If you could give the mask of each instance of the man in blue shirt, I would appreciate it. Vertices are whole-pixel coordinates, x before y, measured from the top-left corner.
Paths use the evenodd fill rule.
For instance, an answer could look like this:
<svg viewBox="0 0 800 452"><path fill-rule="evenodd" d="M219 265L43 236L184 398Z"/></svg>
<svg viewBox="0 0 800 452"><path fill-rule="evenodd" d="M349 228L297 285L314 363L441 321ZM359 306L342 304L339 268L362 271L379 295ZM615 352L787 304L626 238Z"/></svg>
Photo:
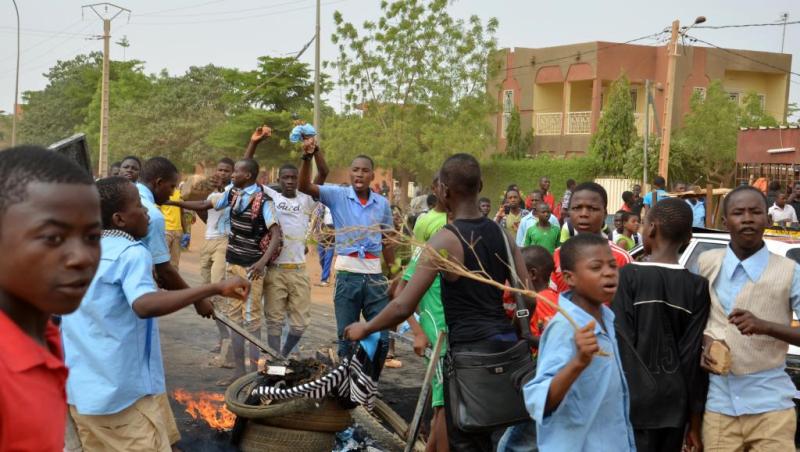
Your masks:
<svg viewBox="0 0 800 452"><path fill-rule="evenodd" d="M725 249L706 251L698 259L698 273L709 280L711 287L711 312L704 334L704 352L701 365L711 373L703 425L703 442L706 450L720 451L751 450L795 450L794 444L796 417L793 399L795 388L790 378L785 372L785 359L789 344L800 345L800 328L792 327L792 312L800 316L800 268L792 260L769 252L762 237L768 223L766 197L752 186L739 186L723 199L723 219L731 235L730 246ZM711 354L712 348L720 348L714 341L723 342L730 358L728 369Z"/></svg>
<svg viewBox="0 0 800 452"><path fill-rule="evenodd" d="M335 229L335 246L337 257L335 265L336 275L336 285L334 298L339 356L348 356L350 347L343 335L346 326L359 320L361 313L367 321L376 316L388 303L388 282L381 269L381 253L386 263L394 263L394 251L390 246L384 247L382 241L385 235L393 233L393 219L388 199L369 190L374 177L374 163L370 157L362 155L354 158L350 166L350 186L344 187L314 184L311 180L311 158L320 151L313 143L303 145L304 153L299 179L299 190L313 197L318 197L322 203L330 209ZM384 356L388 349L388 332L381 331L381 350ZM317 159L325 161L320 153Z"/></svg>
<svg viewBox="0 0 800 452"><path fill-rule="evenodd" d="M668 195L665 189L666 183L664 177L660 176L656 176L653 181L653 187L656 192L657 201L662 199ZM652 207L653 203L653 195L652 191L648 191L645 195L643 199L644 206L648 209Z"/></svg>

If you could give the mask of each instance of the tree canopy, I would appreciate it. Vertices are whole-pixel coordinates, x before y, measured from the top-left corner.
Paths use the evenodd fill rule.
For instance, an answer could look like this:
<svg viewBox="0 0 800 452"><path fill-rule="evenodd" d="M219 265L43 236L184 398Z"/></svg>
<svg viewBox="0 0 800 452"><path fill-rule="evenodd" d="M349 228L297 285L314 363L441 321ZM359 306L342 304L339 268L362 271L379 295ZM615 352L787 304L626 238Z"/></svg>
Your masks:
<svg viewBox="0 0 800 452"><path fill-rule="evenodd" d="M589 147L589 154L597 158L603 170L609 174L617 174L622 170L626 151L631 148L637 136L630 84L626 76L623 74L610 85L607 106L604 110L598 124L597 132L592 136Z"/></svg>

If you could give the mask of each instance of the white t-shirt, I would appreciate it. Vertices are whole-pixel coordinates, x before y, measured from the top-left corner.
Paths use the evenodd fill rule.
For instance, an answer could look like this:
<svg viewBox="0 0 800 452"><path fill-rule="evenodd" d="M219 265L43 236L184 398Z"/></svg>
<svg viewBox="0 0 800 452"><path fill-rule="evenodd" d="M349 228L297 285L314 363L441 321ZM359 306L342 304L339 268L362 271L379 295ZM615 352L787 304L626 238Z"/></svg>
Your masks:
<svg viewBox="0 0 800 452"><path fill-rule="evenodd" d="M787 204L782 208L776 204L772 204L774 205L768 209L768 213L772 218L772 222L775 223L789 222L794 223L798 222L795 210L791 205Z"/></svg>
<svg viewBox="0 0 800 452"><path fill-rule="evenodd" d="M305 263L305 257L306 235L309 227L310 219L316 204L311 197L298 191L294 198L288 198L264 185L264 192L273 199L279 223L282 229L283 237L283 247L281 253L275 262L279 264L300 264Z"/></svg>
<svg viewBox="0 0 800 452"><path fill-rule="evenodd" d="M213 240L221 238L225 236L225 232L220 230L220 221L226 209L219 210L213 209L209 209L207 212L207 217L205 237L206 240ZM214 192L208 196L207 200L211 202L213 206L216 206L224 194L223 192Z"/></svg>

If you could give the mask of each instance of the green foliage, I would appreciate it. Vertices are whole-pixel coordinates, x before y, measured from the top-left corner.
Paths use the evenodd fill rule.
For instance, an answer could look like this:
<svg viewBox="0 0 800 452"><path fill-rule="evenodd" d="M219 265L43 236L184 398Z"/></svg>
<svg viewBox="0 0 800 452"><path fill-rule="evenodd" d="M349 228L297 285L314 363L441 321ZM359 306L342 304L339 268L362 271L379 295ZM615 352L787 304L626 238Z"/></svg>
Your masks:
<svg viewBox="0 0 800 452"><path fill-rule="evenodd" d="M742 103L739 120L739 125L742 127L773 127L778 126L778 121L767 113L765 111L761 105L760 99L756 92L748 92L745 96Z"/></svg>
<svg viewBox="0 0 800 452"><path fill-rule="evenodd" d="M367 151L380 167L393 168L401 184L412 176L436 169L447 156L455 152L467 152L478 155L490 148L494 142L492 129L487 118L494 109L494 102L486 92L486 86L497 65L489 58L496 46L494 36L498 22L493 18L484 25L476 15L464 20L456 20L448 14L446 0L407 0L381 3L382 16L375 22L367 20L360 29L345 20L339 12L335 13L336 30L332 38L339 50L338 60L332 65L339 71L339 83L346 91L345 99L349 111L328 121L323 132L324 143L334 163L344 163L357 153ZM361 110L363 115L353 114L354 110Z"/></svg>
<svg viewBox="0 0 800 452"><path fill-rule="evenodd" d="M292 57L285 57L279 58L266 56L258 57L258 67L255 71L237 72L230 78L237 83L237 89L248 103L253 107L271 111L298 111L304 109L311 109L313 105L314 84L310 68L307 64L298 62ZM321 88L323 93L329 91L331 87L326 75L322 73Z"/></svg>
<svg viewBox="0 0 800 452"><path fill-rule="evenodd" d="M589 154L595 156L601 163L601 169L609 174L619 174L623 168L625 154L631 147L636 139L637 134L629 82L624 74L611 84L608 105L599 121L597 132L592 136L589 147Z"/></svg>
<svg viewBox="0 0 800 452"><path fill-rule="evenodd" d="M597 176L600 165L596 159L590 156L566 159L547 156L538 156L531 159L523 159L517 160L504 157L496 158L481 164L484 187L481 195L489 198L495 203L499 201L508 185L516 183L523 192L523 196L537 188L540 176L548 176L551 181L551 190L558 199L566 188L566 181L571 178L579 183L592 180Z"/></svg>
<svg viewBox="0 0 800 452"><path fill-rule="evenodd" d="M506 129L506 154L511 158L519 159L528 155L528 151L532 143L533 137L532 130L530 130L523 136L521 129L519 110L513 109L509 122Z"/></svg>
<svg viewBox="0 0 800 452"><path fill-rule="evenodd" d="M698 159L692 152L678 140L672 140L671 145L669 167L669 177L671 181L684 181L690 184L696 184L705 180L705 173L702 166L702 160ZM632 147L626 152L623 167L624 176L631 179L642 180L643 172L643 137L638 137ZM658 163L661 139L653 135L649 138L648 149L648 169L647 180L651 182L658 173Z"/></svg>

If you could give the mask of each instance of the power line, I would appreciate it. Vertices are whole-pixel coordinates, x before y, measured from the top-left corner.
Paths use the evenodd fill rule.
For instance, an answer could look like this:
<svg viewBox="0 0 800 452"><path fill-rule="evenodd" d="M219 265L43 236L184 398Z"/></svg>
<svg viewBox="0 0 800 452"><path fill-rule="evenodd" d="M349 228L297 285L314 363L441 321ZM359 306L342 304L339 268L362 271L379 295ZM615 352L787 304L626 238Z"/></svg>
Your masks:
<svg viewBox="0 0 800 452"><path fill-rule="evenodd" d="M316 38L316 33L303 47L294 57L292 61L288 62L284 69L266 79L254 88L242 94L242 98L248 97L254 93L269 82L284 74L288 69L290 64L296 62L315 40Z"/></svg>
<svg viewBox="0 0 800 452"><path fill-rule="evenodd" d="M304 0L296 0L280 3L263 5L258 7L242 9L238 10L220 11L187 14L167 15L152 15L149 17L158 18L185 18L203 16L216 16L236 14L255 11L264 11L265 9L282 6L291 5L296 5L299 3L304 3Z"/></svg>
<svg viewBox="0 0 800 452"><path fill-rule="evenodd" d="M137 14L137 16L148 16L157 15L164 12L170 12L198 8L212 4L224 2L226 0L212 0L206 2L195 5L191 5L183 7L179 7L161 10L151 11Z"/></svg>
<svg viewBox="0 0 800 452"><path fill-rule="evenodd" d="M740 28L756 27L775 26L779 26L800 24L800 21L794 21L784 22L780 21L782 22L766 23L740 24L734 25L723 25L719 26L707 25L696 25L691 28L697 29L717 29Z"/></svg>
<svg viewBox="0 0 800 452"><path fill-rule="evenodd" d="M764 66L769 67L788 74L800 77L800 73L794 72L774 65L770 63L764 62L733 50L728 49L721 47L709 42L696 37L687 35L686 37L691 40L705 44L709 46L725 52Z"/></svg>
<svg viewBox="0 0 800 452"><path fill-rule="evenodd" d="M172 25L190 25L212 23L219 23L239 21L274 16L287 13L315 8L315 6L313 5L303 7L293 8L256 15L249 15L220 19L212 19L199 21L181 22L132 22L136 25L153 25L157 26ZM323 4L326 5L331 5L344 2L348 0L334 0Z"/></svg>

